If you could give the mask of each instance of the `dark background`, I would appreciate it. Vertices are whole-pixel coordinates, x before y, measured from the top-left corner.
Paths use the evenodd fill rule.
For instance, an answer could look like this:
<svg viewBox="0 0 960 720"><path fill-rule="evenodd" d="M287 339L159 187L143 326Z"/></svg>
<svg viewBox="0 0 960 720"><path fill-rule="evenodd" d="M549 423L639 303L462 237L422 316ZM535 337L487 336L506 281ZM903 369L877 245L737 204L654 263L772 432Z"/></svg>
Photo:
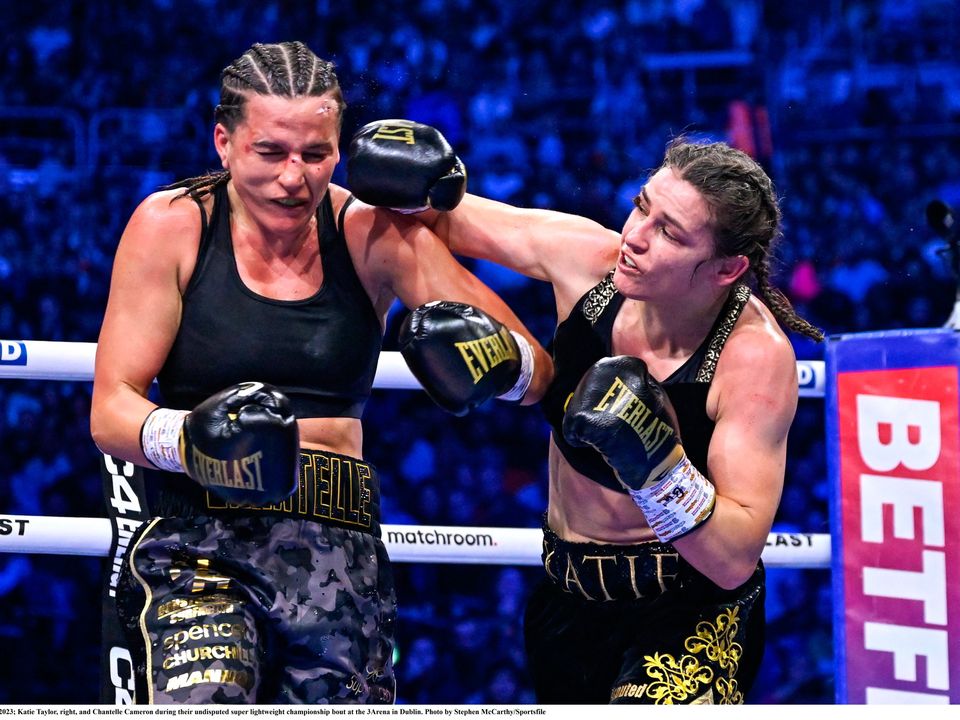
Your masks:
<svg viewBox="0 0 960 720"><path fill-rule="evenodd" d="M935 197L960 206L960 76L957 51L960 10L954 0L811 0L487 1L393 0L375 3L146 0L137 4L35 1L5 5L0 32L0 338L94 342L103 314L113 253L124 224L139 200L165 182L218 166L210 136L220 70L254 43L299 39L336 64L349 106L343 137L373 118L405 117L438 125L468 164L471 191L511 202L578 212L618 229L629 212L631 199L671 136L682 132L731 142L759 158L777 184L786 223L775 279L807 318L832 333L943 325L956 290L941 240L926 227L924 208ZM366 456L382 470L386 523L537 527L545 502L547 429L537 409L490 404L464 419L446 417L420 393L376 391L366 413ZM400 703L533 703L520 640L521 607L539 568L397 564L401 610L398 674ZM100 559L0 554L0 703L91 703L97 700ZM5 381L0 386L0 513L75 516L102 516L97 459L88 426L90 383ZM770 571L769 642L763 675L750 700L766 703L829 703L833 701L832 595L828 570ZM804 399L791 434L787 482L775 530L829 533L822 399ZM545 343L555 322L549 288L483 264L470 265L506 298ZM823 348L794 337L798 358L821 359Z"/></svg>

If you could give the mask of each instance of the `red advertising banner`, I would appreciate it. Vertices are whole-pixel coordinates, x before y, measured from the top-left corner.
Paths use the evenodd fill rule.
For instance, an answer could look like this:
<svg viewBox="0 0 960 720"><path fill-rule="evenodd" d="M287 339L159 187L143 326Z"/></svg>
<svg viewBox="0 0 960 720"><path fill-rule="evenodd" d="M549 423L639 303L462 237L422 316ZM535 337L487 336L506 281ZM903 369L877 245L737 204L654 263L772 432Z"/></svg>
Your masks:
<svg viewBox="0 0 960 720"><path fill-rule="evenodd" d="M843 579L835 579L835 589L841 591L835 619L842 624L838 633L838 701L852 703L955 703L960 701L960 471L960 434L958 430L958 368L950 366L845 371L837 367L835 392L837 503L833 513L841 543L834 549L834 572L840 571Z"/></svg>

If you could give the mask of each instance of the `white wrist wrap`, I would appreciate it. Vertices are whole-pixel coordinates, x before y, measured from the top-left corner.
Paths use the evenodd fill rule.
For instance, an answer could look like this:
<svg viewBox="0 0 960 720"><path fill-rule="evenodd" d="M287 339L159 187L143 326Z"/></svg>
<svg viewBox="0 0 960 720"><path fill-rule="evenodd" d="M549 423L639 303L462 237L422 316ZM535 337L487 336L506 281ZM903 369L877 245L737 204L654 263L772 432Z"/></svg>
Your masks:
<svg viewBox="0 0 960 720"><path fill-rule="evenodd" d="M147 417L141 430L141 446L146 457L153 465L162 470L174 472L184 472L179 449L181 430L188 411L163 408L156 408Z"/></svg>
<svg viewBox="0 0 960 720"><path fill-rule="evenodd" d="M685 454L681 461L654 483L638 490L630 490L630 495L643 512L651 528L661 542L669 542L693 530L709 518L715 506L716 492L714 487L692 464Z"/></svg>
<svg viewBox="0 0 960 720"><path fill-rule="evenodd" d="M507 392L497 396L498 399L516 402L522 400L526 393L532 380L534 372L534 352L532 347L524 336L515 331L511 330L511 334L517 342L521 358L521 364L520 375L512 388Z"/></svg>

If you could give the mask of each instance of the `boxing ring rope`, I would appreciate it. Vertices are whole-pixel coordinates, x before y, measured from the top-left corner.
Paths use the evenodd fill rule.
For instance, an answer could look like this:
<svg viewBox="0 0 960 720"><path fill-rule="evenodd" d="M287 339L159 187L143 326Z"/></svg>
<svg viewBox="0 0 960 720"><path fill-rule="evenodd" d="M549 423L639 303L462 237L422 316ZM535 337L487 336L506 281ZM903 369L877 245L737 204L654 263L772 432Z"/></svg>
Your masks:
<svg viewBox="0 0 960 720"><path fill-rule="evenodd" d="M384 524L382 528L384 541L392 560L400 562L511 565L540 565L541 535L540 528L425 526ZM100 556L109 555L111 527L108 518L87 518L15 515L0 515L0 552ZM96 343L13 340L0 340L0 379L83 381L92 381ZM831 556L831 538L830 534L772 532L761 557L769 567L807 568L829 568ZM421 388L398 352L381 352L373 388L417 390ZM825 369L823 361L797 361L800 397L824 397Z"/></svg>
<svg viewBox="0 0 960 720"><path fill-rule="evenodd" d="M503 565L540 565L541 529L489 527L425 526L383 524L382 529L384 542L393 561L404 562ZM87 518L15 515L0 515L0 552L74 555L83 556L108 556L111 538L110 520L104 518ZM770 533L762 558L768 567L825 568L830 564L830 536L826 534L794 533Z"/></svg>
<svg viewBox="0 0 960 720"><path fill-rule="evenodd" d="M0 340L0 379L19 379L77 381L93 381L93 374L96 343L19 340ZM409 370L399 352L386 351L381 352L374 381L374 388L420 390L421 386ZM821 361L801 361L797 362L800 397L823 397L825 384L825 363Z"/></svg>

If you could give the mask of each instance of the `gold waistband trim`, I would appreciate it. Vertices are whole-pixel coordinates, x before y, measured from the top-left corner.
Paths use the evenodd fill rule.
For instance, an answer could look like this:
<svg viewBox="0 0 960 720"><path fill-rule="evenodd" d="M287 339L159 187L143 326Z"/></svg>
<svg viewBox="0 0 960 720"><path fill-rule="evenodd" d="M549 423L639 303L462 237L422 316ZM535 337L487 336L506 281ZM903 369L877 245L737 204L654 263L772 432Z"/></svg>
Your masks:
<svg viewBox="0 0 960 720"><path fill-rule="evenodd" d="M261 507L244 507L226 503L207 492L206 497L207 509L222 512L262 513L277 514L297 519L307 519L363 531L371 531L379 527L380 499L379 479L374 466L358 459L325 451L301 450L298 490L283 502Z"/></svg>

